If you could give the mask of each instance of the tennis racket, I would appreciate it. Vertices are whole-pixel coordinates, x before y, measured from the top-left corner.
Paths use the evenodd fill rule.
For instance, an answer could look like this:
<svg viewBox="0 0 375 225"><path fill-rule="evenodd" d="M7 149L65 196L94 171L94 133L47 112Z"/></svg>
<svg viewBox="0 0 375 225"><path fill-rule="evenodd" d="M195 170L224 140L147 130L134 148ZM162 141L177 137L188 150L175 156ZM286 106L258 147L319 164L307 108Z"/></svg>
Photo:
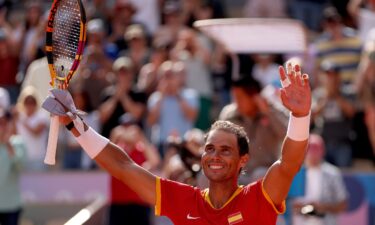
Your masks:
<svg viewBox="0 0 375 225"><path fill-rule="evenodd" d="M86 36L86 17L84 8L82 2L79 0L54 0L54 1L50 10L46 31L46 52L51 79L50 84L52 88L63 89L67 88L70 80L77 69L82 57ZM58 116L53 116L52 114L51 119L47 149L44 163L54 166L59 128L59 123Z"/></svg>

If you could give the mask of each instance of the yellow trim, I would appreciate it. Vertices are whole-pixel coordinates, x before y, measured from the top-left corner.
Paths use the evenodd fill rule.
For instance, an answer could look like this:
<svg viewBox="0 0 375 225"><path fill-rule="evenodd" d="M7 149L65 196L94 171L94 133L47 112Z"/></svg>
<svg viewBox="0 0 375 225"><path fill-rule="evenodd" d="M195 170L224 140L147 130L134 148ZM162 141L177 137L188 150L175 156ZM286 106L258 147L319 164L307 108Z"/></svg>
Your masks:
<svg viewBox="0 0 375 225"><path fill-rule="evenodd" d="M62 77L56 76L56 79L63 82L66 80L66 77Z"/></svg>
<svg viewBox="0 0 375 225"><path fill-rule="evenodd" d="M222 209L234 199L243 189L243 185L242 185L237 188L237 189L228 200L221 208L217 209L214 207L209 197L209 189L205 189L203 195L204 193L204 198L207 203L214 209L218 210Z"/></svg>
<svg viewBox="0 0 375 225"><path fill-rule="evenodd" d="M83 41L84 39L84 35L83 37L84 31L84 25L86 24L82 23L82 20L80 23L80 31L81 29L80 35L80 39L78 40Z"/></svg>
<svg viewBox="0 0 375 225"><path fill-rule="evenodd" d="M274 210L277 214L281 214L285 213L286 208L285 201L282 202L281 207L280 209L277 208L274 203L271 199L267 192L265 191L263 185L263 181L261 185L262 192L267 201L270 203Z"/></svg>
<svg viewBox="0 0 375 225"><path fill-rule="evenodd" d="M54 68L52 64L48 64L49 69L50 71L51 81L50 83L52 87L55 87L55 82L56 74Z"/></svg>
<svg viewBox="0 0 375 225"><path fill-rule="evenodd" d="M241 213L237 213L237 214L229 218L228 219L229 224L230 224L237 221L242 220L243 220L242 214Z"/></svg>
<svg viewBox="0 0 375 225"><path fill-rule="evenodd" d="M160 177L156 177L156 199L155 210L155 214L156 216L160 216L161 212L161 184L160 179L161 179Z"/></svg>

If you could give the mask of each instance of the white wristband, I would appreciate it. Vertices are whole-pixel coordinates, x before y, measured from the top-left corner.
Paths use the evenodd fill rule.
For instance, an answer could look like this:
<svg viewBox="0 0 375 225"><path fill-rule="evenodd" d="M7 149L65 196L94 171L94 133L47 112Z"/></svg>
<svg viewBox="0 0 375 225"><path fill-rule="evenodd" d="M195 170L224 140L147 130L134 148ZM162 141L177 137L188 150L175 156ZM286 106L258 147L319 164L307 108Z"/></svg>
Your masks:
<svg viewBox="0 0 375 225"><path fill-rule="evenodd" d="M98 133L90 127L89 128L89 129L81 134L78 138L77 136L76 139L81 146L92 159L96 157L104 148L109 142L109 140Z"/></svg>
<svg viewBox="0 0 375 225"><path fill-rule="evenodd" d="M310 118L310 112L307 116L303 117L294 117L291 112L290 114L289 121L287 132L287 137L295 141L303 141L308 139L309 138Z"/></svg>

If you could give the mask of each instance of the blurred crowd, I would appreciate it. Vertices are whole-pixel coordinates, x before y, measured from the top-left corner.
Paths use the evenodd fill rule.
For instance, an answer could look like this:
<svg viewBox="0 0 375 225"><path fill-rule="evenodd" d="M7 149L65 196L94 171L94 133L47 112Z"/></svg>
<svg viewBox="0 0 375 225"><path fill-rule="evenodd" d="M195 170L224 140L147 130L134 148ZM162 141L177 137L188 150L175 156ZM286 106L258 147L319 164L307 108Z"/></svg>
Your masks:
<svg viewBox="0 0 375 225"><path fill-rule="evenodd" d="M87 17L87 41L82 62L69 87L77 108L87 112L84 119L90 126L122 147L137 163L167 178L202 187L207 185L200 166L201 147L204 142L204 133L213 121L220 119L230 120L245 127L251 142L251 158L241 182L248 182L259 178L279 156L288 121L288 114L279 101L278 65L287 60L300 63L304 71L310 75L313 89L313 101L311 131L322 136L325 144L325 161L342 168L353 168L357 159L364 159L374 166L375 160L375 30L375 2L370 0L253 0L243 1L244 7L236 11L236 15L230 15L230 1L210 0L84 0ZM45 27L51 1L0 0L0 117L8 121L12 128L8 137L17 136L24 145L27 157L24 164L27 171L45 171L51 169L43 164L49 126L49 116L39 105L48 94L50 76L44 50L45 40ZM234 17L291 18L299 20L305 25L308 42L305 54L293 56L280 54L239 54L240 64L240 74L233 80L231 57L222 46L192 26L195 20ZM59 140L57 168L63 170L94 170L98 167L82 152L79 145L66 129L61 129ZM113 192L113 216L121 216L123 211L115 207L116 203L127 199ZM121 184L114 180L111 185L115 191Z"/></svg>

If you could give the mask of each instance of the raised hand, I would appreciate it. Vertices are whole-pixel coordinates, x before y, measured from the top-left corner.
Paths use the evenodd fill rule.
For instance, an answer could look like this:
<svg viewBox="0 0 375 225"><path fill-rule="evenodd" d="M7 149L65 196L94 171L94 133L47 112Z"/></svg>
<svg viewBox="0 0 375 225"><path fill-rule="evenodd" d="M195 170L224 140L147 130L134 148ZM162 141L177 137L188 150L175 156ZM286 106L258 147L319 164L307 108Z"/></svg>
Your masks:
<svg viewBox="0 0 375 225"><path fill-rule="evenodd" d="M309 81L309 76L306 74L301 75L301 69L299 65L294 66L290 63L288 63L286 70L281 66L279 68L279 72L282 85L281 92L281 99L284 106L291 111L294 116L299 117L308 115L311 109L311 91Z"/></svg>

